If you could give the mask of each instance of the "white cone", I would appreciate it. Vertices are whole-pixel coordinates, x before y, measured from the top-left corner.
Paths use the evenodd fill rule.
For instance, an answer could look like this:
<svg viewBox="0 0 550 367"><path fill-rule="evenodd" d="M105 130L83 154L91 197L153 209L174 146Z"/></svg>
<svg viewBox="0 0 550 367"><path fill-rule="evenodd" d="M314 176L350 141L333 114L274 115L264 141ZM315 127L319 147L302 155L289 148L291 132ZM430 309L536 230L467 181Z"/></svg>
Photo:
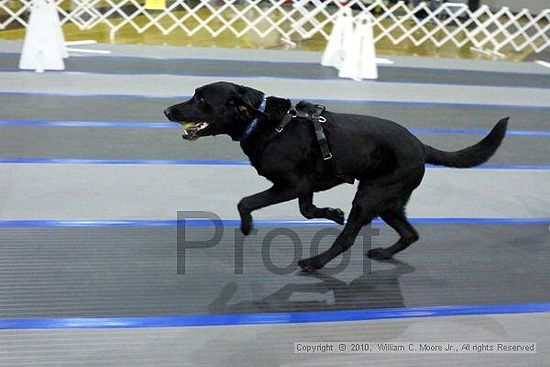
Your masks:
<svg viewBox="0 0 550 367"><path fill-rule="evenodd" d="M339 73L339 77L346 78L351 78L356 80L367 79L377 79L378 75L375 55L375 51L371 14L363 14L358 17L354 31L346 50L344 61Z"/></svg>
<svg viewBox="0 0 550 367"><path fill-rule="evenodd" d="M338 76L342 78L360 79L358 76L358 71L360 60L361 55L361 51L360 47L361 41L358 32L354 31L349 38L351 46L346 51L342 66L339 71Z"/></svg>
<svg viewBox="0 0 550 367"><path fill-rule="evenodd" d="M361 57L360 62L359 77L363 79L378 79L378 74L376 60L376 56L374 39L372 18L370 14L366 14L366 18L365 21L360 21L358 31L361 36Z"/></svg>
<svg viewBox="0 0 550 367"><path fill-rule="evenodd" d="M341 68L347 40L350 34L353 33L353 19L351 9L347 7L339 10L337 17L322 57L321 65L336 67L337 69Z"/></svg>
<svg viewBox="0 0 550 367"><path fill-rule="evenodd" d="M59 17L59 13L58 12L55 4L53 0L48 1L48 9L50 13L51 19L51 25L53 29L56 33L57 40L56 44L59 48L59 51L64 59L69 57L67 49L65 44L65 40Z"/></svg>
<svg viewBox="0 0 550 367"><path fill-rule="evenodd" d="M341 57L338 59L338 63L334 66L340 70L343 66L344 61L346 58L348 53L356 47L354 44L354 20L350 10L349 16L344 19L344 29L340 54Z"/></svg>
<svg viewBox="0 0 550 367"><path fill-rule="evenodd" d="M32 9L24 41L19 64L19 69L34 70L41 73L45 70L65 70L63 57L67 57L66 49L64 43L64 39L56 8L54 3L44 0L35 0Z"/></svg>

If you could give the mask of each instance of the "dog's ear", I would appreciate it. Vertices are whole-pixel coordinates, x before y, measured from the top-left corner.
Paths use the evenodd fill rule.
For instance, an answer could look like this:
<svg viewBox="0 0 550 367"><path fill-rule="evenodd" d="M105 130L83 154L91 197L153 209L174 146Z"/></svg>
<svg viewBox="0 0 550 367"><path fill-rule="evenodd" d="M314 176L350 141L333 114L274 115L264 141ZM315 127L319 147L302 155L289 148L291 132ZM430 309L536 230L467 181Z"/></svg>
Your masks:
<svg viewBox="0 0 550 367"><path fill-rule="evenodd" d="M239 118L243 120L250 120L263 114L261 112L257 111L257 107L262 103L263 93L255 89L239 85L236 89L236 93L231 97L230 105L233 105L236 113Z"/></svg>
<svg viewBox="0 0 550 367"><path fill-rule="evenodd" d="M254 107L250 105L247 101L240 96L235 94L230 102L229 106L233 107L235 115L239 120L243 120L247 121L252 120L255 109Z"/></svg>

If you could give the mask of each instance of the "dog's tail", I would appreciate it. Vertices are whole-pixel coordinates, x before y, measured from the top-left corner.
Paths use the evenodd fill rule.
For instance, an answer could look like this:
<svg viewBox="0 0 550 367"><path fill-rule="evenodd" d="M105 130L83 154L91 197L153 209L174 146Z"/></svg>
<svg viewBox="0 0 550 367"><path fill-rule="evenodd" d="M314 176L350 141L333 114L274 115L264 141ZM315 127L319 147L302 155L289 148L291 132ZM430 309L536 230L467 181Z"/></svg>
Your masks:
<svg viewBox="0 0 550 367"><path fill-rule="evenodd" d="M495 152L500 145L505 135L509 117L500 120L486 137L476 144L467 148L453 152L447 152L439 150L425 144L426 159L426 163L458 168L467 168L479 165L487 161Z"/></svg>

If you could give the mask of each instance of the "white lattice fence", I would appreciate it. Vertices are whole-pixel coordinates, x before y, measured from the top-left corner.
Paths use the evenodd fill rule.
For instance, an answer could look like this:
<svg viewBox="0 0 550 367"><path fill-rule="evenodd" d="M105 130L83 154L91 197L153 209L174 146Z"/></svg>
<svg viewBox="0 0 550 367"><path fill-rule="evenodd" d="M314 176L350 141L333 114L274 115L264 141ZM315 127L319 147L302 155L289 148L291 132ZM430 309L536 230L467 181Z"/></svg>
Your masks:
<svg viewBox="0 0 550 367"><path fill-rule="evenodd" d="M165 35L175 31L181 31L190 36L200 32L207 32L214 38L225 32L230 32L238 38L252 33L263 37L274 34L287 40L320 36L327 38L335 20L338 9L344 6L351 7L354 13L369 12L374 13L375 42L389 42L394 45L409 42L416 46L429 43L439 47L450 44L460 47L469 44L480 49L486 49L496 52L502 49L520 51L530 48L538 52L550 46L550 8L534 15L526 9L514 13L506 7L493 12L486 5L471 13L465 4L445 3L432 12L425 2L413 10L403 2L391 4L384 0L361 1L351 0L344 5L340 0L187 0L168 0L166 10L154 11L145 9L142 0L53 0L57 4L63 23L72 23L82 30L90 29L99 24L107 25L113 38L120 29L129 27L140 33L155 27ZM25 26L32 0L0 0L0 29ZM415 16L422 9L426 16L421 19Z"/></svg>

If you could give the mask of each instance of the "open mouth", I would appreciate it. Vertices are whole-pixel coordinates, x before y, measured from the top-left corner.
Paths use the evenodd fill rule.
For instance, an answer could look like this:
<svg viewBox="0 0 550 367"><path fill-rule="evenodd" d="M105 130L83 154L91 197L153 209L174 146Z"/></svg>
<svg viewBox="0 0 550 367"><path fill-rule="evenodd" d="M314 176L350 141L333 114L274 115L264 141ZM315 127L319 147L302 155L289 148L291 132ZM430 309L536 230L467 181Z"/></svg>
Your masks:
<svg viewBox="0 0 550 367"><path fill-rule="evenodd" d="M198 133L202 130L209 126L209 123L205 122L184 122L186 123L182 123L181 122L183 131L182 129L183 135L182 133L182 138L186 140L195 140L199 137Z"/></svg>

